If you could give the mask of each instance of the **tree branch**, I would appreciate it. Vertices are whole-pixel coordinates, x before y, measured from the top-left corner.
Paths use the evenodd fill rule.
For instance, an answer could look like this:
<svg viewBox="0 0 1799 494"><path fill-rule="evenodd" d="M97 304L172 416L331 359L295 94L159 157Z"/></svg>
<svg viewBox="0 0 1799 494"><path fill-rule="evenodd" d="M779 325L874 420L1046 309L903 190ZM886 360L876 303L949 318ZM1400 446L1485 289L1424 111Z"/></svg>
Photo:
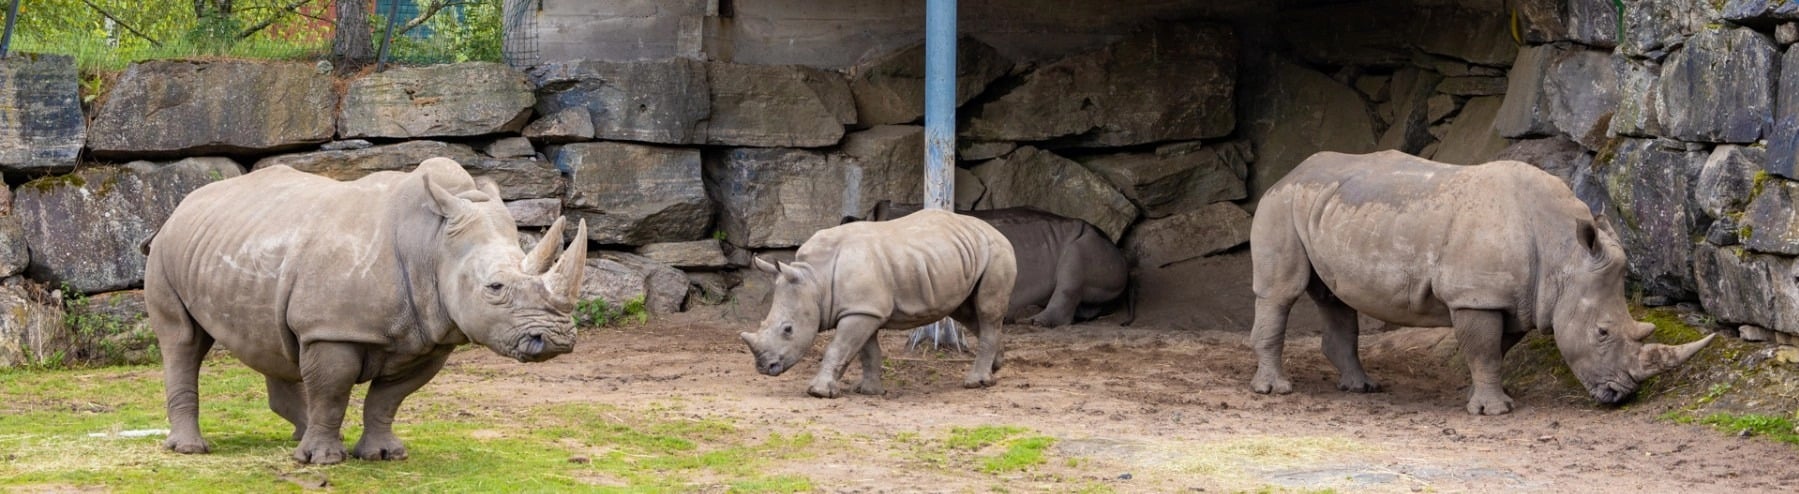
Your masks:
<svg viewBox="0 0 1799 494"><path fill-rule="evenodd" d="M443 9L456 6L471 5L479 2L472 0L435 0L427 5L422 7L419 15L409 20L398 29L396 31L395 36L401 36L422 25Z"/></svg>
<svg viewBox="0 0 1799 494"><path fill-rule="evenodd" d="M152 46L161 47L161 42L141 32L134 28L128 23L88 0L80 0L86 5L108 19L116 23L127 31L149 42Z"/></svg>
<svg viewBox="0 0 1799 494"><path fill-rule="evenodd" d="M295 12L300 8L312 2L314 0L297 0L282 8L258 24L249 27L237 34L237 39L246 39L260 31L269 27L284 17Z"/></svg>

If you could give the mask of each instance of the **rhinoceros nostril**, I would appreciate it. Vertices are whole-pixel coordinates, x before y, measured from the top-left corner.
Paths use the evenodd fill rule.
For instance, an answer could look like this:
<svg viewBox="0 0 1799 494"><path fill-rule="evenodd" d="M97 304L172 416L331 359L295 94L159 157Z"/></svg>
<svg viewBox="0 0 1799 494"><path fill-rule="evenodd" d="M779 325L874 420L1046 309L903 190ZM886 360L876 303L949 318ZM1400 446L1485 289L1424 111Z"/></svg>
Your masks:
<svg viewBox="0 0 1799 494"><path fill-rule="evenodd" d="M536 355L543 351L545 344L542 334L538 333L534 333L527 336L524 342L523 354L532 355Z"/></svg>

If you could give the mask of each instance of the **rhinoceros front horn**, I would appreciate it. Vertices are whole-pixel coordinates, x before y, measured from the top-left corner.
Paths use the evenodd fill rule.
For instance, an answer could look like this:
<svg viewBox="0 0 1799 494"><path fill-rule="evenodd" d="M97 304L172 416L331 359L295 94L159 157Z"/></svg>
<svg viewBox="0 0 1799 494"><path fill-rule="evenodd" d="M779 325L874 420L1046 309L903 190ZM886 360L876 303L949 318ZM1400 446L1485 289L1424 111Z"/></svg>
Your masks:
<svg viewBox="0 0 1799 494"><path fill-rule="evenodd" d="M1696 341L1681 345L1673 346L1652 343L1644 345L1639 354L1638 371L1634 377L1639 381L1672 369L1682 365L1696 354L1717 335L1713 334Z"/></svg>
<svg viewBox="0 0 1799 494"><path fill-rule="evenodd" d="M541 275L547 272L561 245L565 223L564 217L558 217L542 238L523 260L521 266L521 270L530 275Z"/></svg>
<svg viewBox="0 0 1799 494"><path fill-rule="evenodd" d="M575 237L556 262L545 275L545 284L558 296L572 302L579 296L582 286L588 239L585 220L581 220ZM547 235L538 249L534 249L533 255L545 243L559 243L561 222L560 218L550 231L556 235Z"/></svg>

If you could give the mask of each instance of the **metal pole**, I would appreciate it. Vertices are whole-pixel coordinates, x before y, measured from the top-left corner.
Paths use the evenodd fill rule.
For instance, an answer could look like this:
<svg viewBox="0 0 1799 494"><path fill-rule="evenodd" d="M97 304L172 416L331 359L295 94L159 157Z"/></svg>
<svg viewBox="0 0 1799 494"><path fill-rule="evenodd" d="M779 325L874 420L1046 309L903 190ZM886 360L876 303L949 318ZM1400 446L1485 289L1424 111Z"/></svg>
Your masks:
<svg viewBox="0 0 1799 494"><path fill-rule="evenodd" d="M8 57L10 53L10 41L15 28L16 21L18 16L21 0L13 0L10 5L4 29L4 34L0 36L0 59Z"/></svg>
<svg viewBox="0 0 1799 494"><path fill-rule="evenodd" d="M953 209L954 186L956 67L957 6L955 0L928 0L926 22L925 157L924 208Z"/></svg>
<svg viewBox="0 0 1799 494"><path fill-rule="evenodd" d="M377 64L375 72L383 72L393 34L393 30L397 20L398 8L400 0L390 0L386 21L385 31L378 52Z"/></svg>
<svg viewBox="0 0 1799 494"><path fill-rule="evenodd" d="M955 0L928 0L926 4L926 47L924 207L953 211L955 156L955 133L957 5ZM945 345L957 350L966 350L954 320L946 319L915 331L908 345L915 347L928 334L934 346Z"/></svg>

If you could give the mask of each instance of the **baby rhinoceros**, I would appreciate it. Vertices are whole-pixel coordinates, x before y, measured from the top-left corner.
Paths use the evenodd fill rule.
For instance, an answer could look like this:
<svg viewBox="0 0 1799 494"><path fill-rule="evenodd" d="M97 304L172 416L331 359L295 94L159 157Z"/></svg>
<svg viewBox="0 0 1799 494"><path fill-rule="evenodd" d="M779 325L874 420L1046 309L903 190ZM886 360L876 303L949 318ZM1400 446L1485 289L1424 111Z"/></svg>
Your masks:
<svg viewBox="0 0 1799 494"><path fill-rule="evenodd" d="M353 384L371 382L364 404L364 432L352 452L364 460L401 459L408 453L390 428L400 403L439 372L454 347L472 341L519 361L536 363L570 351L575 341L570 314L582 278L587 239L584 222L569 247L557 258L564 223L560 219L529 255L518 248L517 229L492 181L474 179L455 161L433 157L409 173L379 172L351 182L340 182L277 166L207 185L187 196L148 244L145 291L150 320L163 357L170 435L164 446L184 454L210 451L199 431L197 381L201 360L215 342L265 377L271 409L292 424L299 444L292 457L303 463L340 463L346 456L341 427Z"/></svg>
<svg viewBox="0 0 1799 494"><path fill-rule="evenodd" d="M838 330L826 350L820 371L806 392L815 397L833 398L840 395L837 382L852 358L859 353L862 364L862 378L855 391L864 394L882 395L880 346L874 335L878 329L904 329L951 317L976 330L978 340L977 356L963 384L969 388L991 386L1002 359L1001 336L1003 320L1016 277L1016 263L1011 243L987 222L941 210L927 210L894 221L849 223L817 232L800 247L793 263L772 263L756 258L756 268L775 275L772 305L758 332L739 334L754 356L758 372L775 377L792 368L821 331Z"/></svg>
<svg viewBox="0 0 1799 494"><path fill-rule="evenodd" d="M1362 392L1379 388L1364 372L1357 351L1357 312L1397 325L1427 327L1452 325L1473 379L1467 412L1494 416L1512 411L1513 401L1502 389L1500 367L1503 354L1534 327L1551 332L1564 359L1593 398L1608 405L1626 399L1644 379L1682 364L1710 341L1711 337L1680 346L1642 343L1654 327L1631 319L1624 298L1625 253L1604 217L1595 218L1562 181L1528 164L1509 160L1467 167L1438 163L1393 151L1359 155L1325 152L1311 156L1273 186L1259 203L1251 228L1255 317L1251 338L1259 363L1251 388L1258 393L1288 393L1292 386L1280 363L1288 310L1301 294L1309 295L1325 318L1322 351L1340 373L1339 389Z"/></svg>

